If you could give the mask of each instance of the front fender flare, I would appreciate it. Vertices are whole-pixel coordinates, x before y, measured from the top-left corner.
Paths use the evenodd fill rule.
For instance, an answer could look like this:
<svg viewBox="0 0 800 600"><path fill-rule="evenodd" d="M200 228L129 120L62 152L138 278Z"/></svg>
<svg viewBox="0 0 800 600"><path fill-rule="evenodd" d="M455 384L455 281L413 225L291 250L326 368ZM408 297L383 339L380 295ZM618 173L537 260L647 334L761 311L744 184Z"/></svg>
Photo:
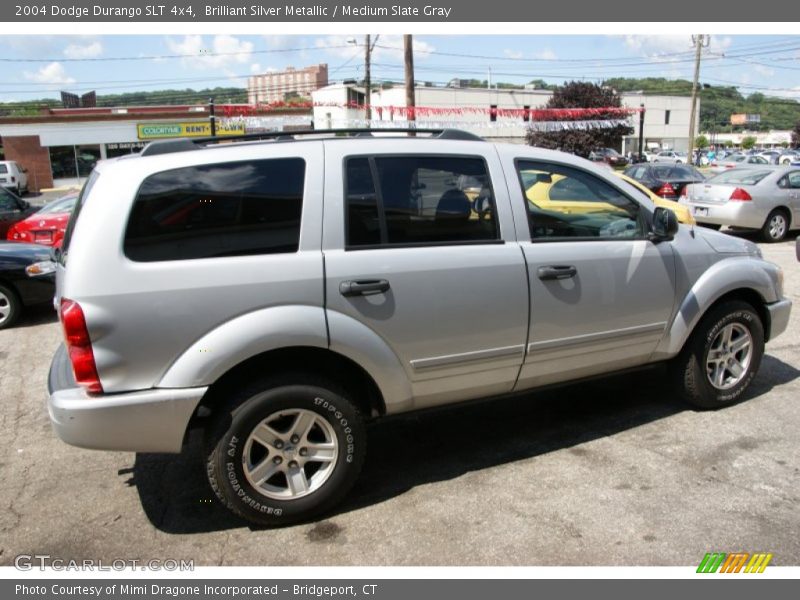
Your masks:
<svg viewBox="0 0 800 600"><path fill-rule="evenodd" d="M668 358L678 354L702 317L715 302L727 294L742 289L756 292L765 303L771 303L779 300L775 285L778 267L769 262L743 257L729 257L714 264L701 275L681 301L671 326L654 354L655 359Z"/></svg>

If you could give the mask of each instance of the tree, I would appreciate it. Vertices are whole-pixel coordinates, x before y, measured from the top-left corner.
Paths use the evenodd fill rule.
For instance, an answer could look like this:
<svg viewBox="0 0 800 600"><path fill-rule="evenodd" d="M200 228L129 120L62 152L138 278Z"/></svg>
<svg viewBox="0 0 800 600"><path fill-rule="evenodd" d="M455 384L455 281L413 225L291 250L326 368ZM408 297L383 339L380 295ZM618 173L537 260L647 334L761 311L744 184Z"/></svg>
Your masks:
<svg viewBox="0 0 800 600"><path fill-rule="evenodd" d="M756 137L752 136L746 136L742 138L741 145L742 149L748 150L753 148L757 143Z"/></svg>
<svg viewBox="0 0 800 600"><path fill-rule="evenodd" d="M600 147L619 147L623 136L633 134L633 128L627 125L618 124L608 128L580 129L569 129L557 131L538 131L532 128L527 132L526 139L530 145L551 149L560 149L586 158L593 149ZM615 90L590 83L573 81L556 88L545 108L613 108L622 106L620 95ZM619 117L613 113L602 113L592 116L591 120L603 120L618 119ZM568 121L585 120L584 117L564 117L551 119L557 121Z"/></svg>
<svg viewBox="0 0 800 600"><path fill-rule="evenodd" d="M797 121L791 133L792 145L795 147L800 147L800 121Z"/></svg>
<svg viewBox="0 0 800 600"><path fill-rule="evenodd" d="M695 147L701 150L709 146L709 142L708 138L704 135L698 135L695 140Z"/></svg>
<svg viewBox="0 0 800 600"><path fill-rule="evenodd" d="M724 143L725 147L728 148L733 148L734 144L733 144L732 140L726 140Z"/></svg>

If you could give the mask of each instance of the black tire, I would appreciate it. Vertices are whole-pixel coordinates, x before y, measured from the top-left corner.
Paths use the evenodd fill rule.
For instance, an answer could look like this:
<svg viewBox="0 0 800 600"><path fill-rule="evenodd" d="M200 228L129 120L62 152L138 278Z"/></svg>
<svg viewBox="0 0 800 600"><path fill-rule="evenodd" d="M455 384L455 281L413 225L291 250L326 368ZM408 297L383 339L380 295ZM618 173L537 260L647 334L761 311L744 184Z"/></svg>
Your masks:
<svg viewBox="0 0 800 600"><path fill-rule="evenodd" d="M280 526L310 519L329 510L340 501L356 481L362 466L366 450L366 435L361 416L344 391L333 383L304 374L266 378L233 394L229 407L216 421L207 442L207 475L212 488L221 502L237 515L259 525ZM268 418L272 427L283 434L282 426L284 422L290 426L285 433L289 435L292 422L300 413L320 417L300 442L282 442L282 448L277 450L277 442L272 445L248 441L252 433ZM329 473L322 468L323 463L301 458L304 444L313 434L318 439L327 432L331 439L336 438L335 460L328 462ZM274 489L282 487L292 495L288 474L301 471L309 489L321 480L320 486L295 498L276 498ZM265 490L257 489L246 473L254 474L257 468L275 461L281 459L280 471L259 485L275 487ZM303 467L291 466L305 460L309 461ZM260 451L260 458L252 457ZM257 466L247 464L257 461Z"/></svg>
<svg viewBox="0 0 800 600"><path fill-rule="evenodd" d="M720 230L722 226L718 224L704 223L697 222L702 227L718 231Z"/></svg>
<svg viewBox="0 0 800 600"><path fill-rule="evenodd" d="M0 329L4 329L13 326L18 319L22 311L22 304L15 290L5 285L0 284Z"/></svg>
<svg viewBox="0 0 800 600"><path fill-rule="evenodd" d="M761 229L761 236L764 241L771 243L779 242L785 239L789 231L790 223L790 219L788 214L784 209L776 208L771 211Z"/></svg>
<svg viewBox="0 0 800 600"><path fill-rule="evenodd" d="M672 364L672 378L678 393L693 406L703 409L714 409L729 405L737 401L745 391L758 371L764 350L764 329L759 316L750 304L740 301L727 301L714 308L699 322L682 351ZM717 341L717 337L723 329L733 324L734 329L743 328L749 333L751 341L751 354L747 365L738 381L725 390L712 384L707 368L710 351Z"/></svg>

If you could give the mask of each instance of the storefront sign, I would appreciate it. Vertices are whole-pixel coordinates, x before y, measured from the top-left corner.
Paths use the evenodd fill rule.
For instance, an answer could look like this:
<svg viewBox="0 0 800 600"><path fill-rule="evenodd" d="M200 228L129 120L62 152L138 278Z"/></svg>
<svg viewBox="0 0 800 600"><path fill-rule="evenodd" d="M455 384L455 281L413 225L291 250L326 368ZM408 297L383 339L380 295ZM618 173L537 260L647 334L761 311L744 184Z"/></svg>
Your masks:
<svg viewBox="0 0 800 600"><path fill-rule="evenodd" d="M185 137L202 137L211 135L210 122L182 122L180 123L157 123L137 124L138 139L155 139ZM217 128L217 135L222 136L239 135L243 135L245 131L243 126L236 126L230 127L220 124Z"/></svg>

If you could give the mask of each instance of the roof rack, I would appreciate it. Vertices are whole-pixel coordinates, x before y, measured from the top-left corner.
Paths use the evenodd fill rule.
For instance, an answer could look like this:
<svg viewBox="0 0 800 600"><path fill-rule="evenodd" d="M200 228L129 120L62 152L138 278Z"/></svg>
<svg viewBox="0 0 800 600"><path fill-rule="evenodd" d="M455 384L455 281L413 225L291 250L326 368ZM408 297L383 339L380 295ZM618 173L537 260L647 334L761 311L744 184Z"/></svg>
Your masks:
<svg viewBox="0 0 800 600"><path fill-rule="evenodd" d="M148 143L141 152L139 156L150 156L195 150L212 145L224 143L267 140L280 141L293 141L303 136L320 135L331 135L343 137L376 137L374 133L401 133L408 134L423 133L430 134L430 138L443 140L486 141L481 137L466 131L455 129L402 128L348 128L346 129L329 129L268 132L229 136L200 137L159 140Z"/></svg>

